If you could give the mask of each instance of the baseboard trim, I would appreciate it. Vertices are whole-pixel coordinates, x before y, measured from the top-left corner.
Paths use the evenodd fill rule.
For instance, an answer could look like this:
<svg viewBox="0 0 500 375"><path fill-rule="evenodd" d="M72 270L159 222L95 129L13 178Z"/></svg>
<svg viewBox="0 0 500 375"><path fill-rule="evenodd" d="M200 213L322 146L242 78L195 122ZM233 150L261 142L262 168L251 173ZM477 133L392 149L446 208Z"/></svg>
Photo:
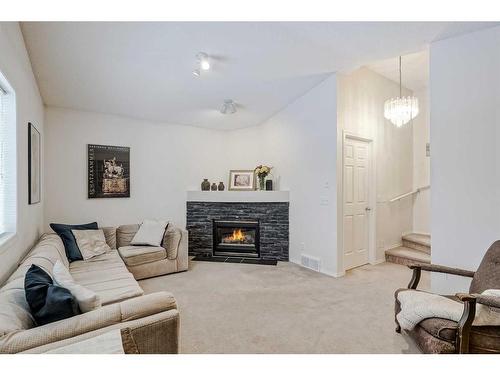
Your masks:
<svg viewBox="0 0 500 375"><path fill-rule="evenodd" d="M382 263L386 262L385 261L385 258L379 258L381 259L377 259L369 263L372 265L376 265Z"/></svg>

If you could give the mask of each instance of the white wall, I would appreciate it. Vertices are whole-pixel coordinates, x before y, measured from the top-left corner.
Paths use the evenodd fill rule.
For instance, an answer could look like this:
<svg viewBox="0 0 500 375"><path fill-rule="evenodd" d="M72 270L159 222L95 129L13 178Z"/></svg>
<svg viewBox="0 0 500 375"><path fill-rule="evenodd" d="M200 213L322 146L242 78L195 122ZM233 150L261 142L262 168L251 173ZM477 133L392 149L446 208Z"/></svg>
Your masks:
<svg viewBox="0 0 500 375"><path fill-rule="evenodd" d="M387 202L392 198L411 191L413 187L413 143L412 126L408 125L398 128L385 119L383 113L384 103L389 97L399 96L399 85L392 81L366 68L362 68L345 75L339 75L338 112L338 125L337 146L339 151L337 168L338 172L337 177L340 185L342 181L342 131L372 139L374 146L375 167L376 225L376 252L375 261L383 261L387 249L397 246L401 243L401 234L412 231L413 213L413 205L411 197L392 203ZM342 204L342 197L339 193L338 205ZM411 92L404 89L403 95L407 95Z"/></svg>
<svg viewBox="0 0 500 375"><path fill-rule="evenodd" d="M100 225L116 225L141 222L145 218L165 218L185 226L186 190L200 189L200 184L203 178L207 178L211 181L223 181L227 183L228 174L227 161L223 139L224 132L187 126L155 123L116 116L48 107L46 113L45 203L46 201L45 222L46 229L50 222L60 222L77 223L97 220ZM130 147L131 169L131 198L87 199L87 144L104 144Z"/></svg>
<svg viewBox="0 0 500 375"><path fill-rule="evenodd" d="M322 273L336 274L336 77L332 76L258 127L231 131L218 131L186 126L153 123L115 116L53 108L46 108L45 199L46 203L45 226L52 222L81 222L97 220L101 225L114 225L139 222L146 217L165 217L185 226L186 189L199 189L202 178L227 183L229 169L251 169L262 163L274 166L273 175L277 188L290 191L290 260L299 264L301 252L320 258L322 262ZM86 147L88 143L131 146L131 199L87 199Z"/></svg>
<svg viewBox="0 0 500 375"><path fill-rule="evenodd" d="M273 166L273 179L278 182L278 188L290 191L290 261L300 263L301 253L321 259L321 272L331 275L337 275L336 190L336 100L337 83L336 76L332 75L320 84L309 91L258 127L233 131L229 133L232 146L230 168L252 167L262 164Z"/></svg>
<svg viewBox="0 0 500 375"><path fill-rule="evenodd" d="M34 205L28 205L28 151L27 147L28 131L28 122L32 122L41 133L43 144L44 138L43 106L18 23L0 23L0 70L9 82L16 94L17 152L17 234L15 238L0 248L0 283L4 281L16 267L17 263L36 240L41 232L43 219L43 208L44 202Z"/></svg>
<svg viewBox="0 0 500 375"><path fill-rule="evenodd" d="M426 145L430 140L430 118L428 98L428 89L423 89L413 93L419 99L419 108L420 112L413 122L413 183L415 189L430 185L430 157L426 156ZM431 218L430 203L431 189L425 189L414 196L413 215L413 231L419 233L430 234L430 222Z"/></svg>
<svg viewBox="0 0 500 375"><path fill-rule="evenodd" d="M491 243L500 238L500 130L500 26L433 43L430 52L430 92L432 156L431 171L432 253L433 263L475 270ZM460 289L467 289L470 279L446 278L440 275L433 275L432 286L436 292L456 292Z"/></svg>

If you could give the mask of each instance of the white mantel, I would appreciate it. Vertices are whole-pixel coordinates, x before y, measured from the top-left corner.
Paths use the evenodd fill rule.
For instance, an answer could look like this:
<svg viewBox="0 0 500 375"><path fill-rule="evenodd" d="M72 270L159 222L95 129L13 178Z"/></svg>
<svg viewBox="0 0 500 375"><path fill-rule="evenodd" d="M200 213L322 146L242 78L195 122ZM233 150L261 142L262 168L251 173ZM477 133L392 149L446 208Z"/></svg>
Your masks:
<svg viewBox="0 0 500 375"><path fill-rule="evenodd" d="M289 202L289 191L187 191L187 201L202 202Z"/></svg>

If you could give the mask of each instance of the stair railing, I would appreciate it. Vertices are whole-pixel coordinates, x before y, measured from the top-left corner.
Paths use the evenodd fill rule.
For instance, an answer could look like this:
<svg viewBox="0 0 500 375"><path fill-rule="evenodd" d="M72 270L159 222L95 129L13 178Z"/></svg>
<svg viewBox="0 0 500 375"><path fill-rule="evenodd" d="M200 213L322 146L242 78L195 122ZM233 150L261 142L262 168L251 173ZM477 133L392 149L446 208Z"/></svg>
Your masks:
<svg viewBox="0 0 500 375"><path fill-rule="evenodd" d="M418 188L417 189L403 194L389 200L390 204L391 203L395 202L412 195L417 194L424 190L429 189L430 189L430 185L428 185Z"/></svg>

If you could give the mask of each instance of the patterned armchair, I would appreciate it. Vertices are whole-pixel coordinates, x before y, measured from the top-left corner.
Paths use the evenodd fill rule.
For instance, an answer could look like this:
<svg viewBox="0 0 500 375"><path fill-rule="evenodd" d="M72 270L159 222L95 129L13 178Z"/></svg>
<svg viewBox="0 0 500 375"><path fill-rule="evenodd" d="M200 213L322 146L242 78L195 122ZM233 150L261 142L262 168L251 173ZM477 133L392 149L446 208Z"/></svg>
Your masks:
<svg viewBox="0 0 500 375"><path fill-rule="evenodd" d="M446 297L462 302L464 307L461 319L457 322L440 318L429 318L422 321L412 330L406 333L414 340L422 352L435 354L448 353L500 353L500 326L472 326L475 316L476 304L482 304L500 310L500 297L486 296L479 294L488 289L500 289L500 241L496 241L489 248L476 272L442 266L426 264L416 264L407 266L414 271L408 289L417 289L422 270L426 271L442 273L472 278L468 294L458 294ZM396 294L405 289L398 289L396 293L395 313L398 314L401 310ZM396 332L401 333L401 328L396 319Z"/></svg>

